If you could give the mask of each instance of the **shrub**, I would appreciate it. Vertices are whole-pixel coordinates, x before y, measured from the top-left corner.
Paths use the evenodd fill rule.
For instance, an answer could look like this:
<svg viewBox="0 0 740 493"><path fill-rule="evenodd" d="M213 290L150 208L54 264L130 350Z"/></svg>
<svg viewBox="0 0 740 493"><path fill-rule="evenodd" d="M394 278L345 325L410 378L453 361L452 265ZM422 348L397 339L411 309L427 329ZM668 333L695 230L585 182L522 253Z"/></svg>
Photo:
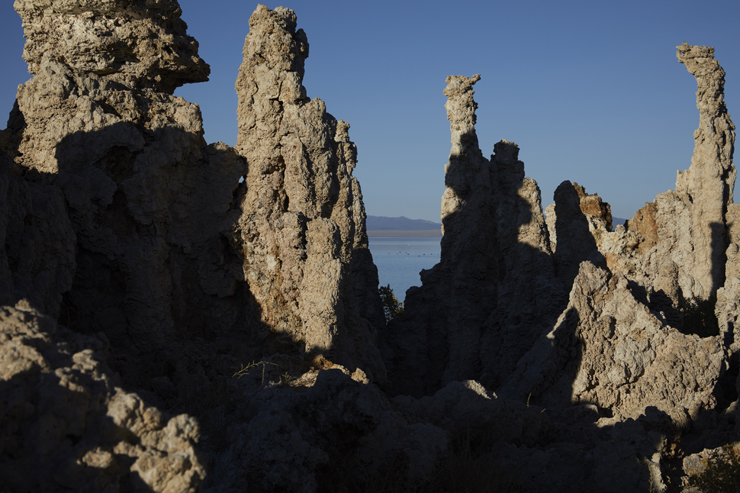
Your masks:
<svg viewBox="0 0 740 493"><path fill-rule="evenodd" d="M711 493L714 492L735 492L740 491L740 444L735 445L727 444L716 451L706 459L705 468L702 474L690 478L689 484L698 488L703 492Z"/></svg>
<svg viewBox="0 0 740 493"><path fill-rule="evenodd" d="M699 299L693 299L687 300L683 312L683 329L681 332L685 334L695 334L701 337L718 336L720 332L718 322L715 313L715 307L717 300L716 293L705 300Z"/></svg>
<svg viewBox="0 0 740 493"><path fill-rule="evenodd" d="M381 300L383 304L385 317L387 322L396 317L403 315L404 311L404 303L397 300L389 284L386 286L381 286L379 289Z"/></svg>

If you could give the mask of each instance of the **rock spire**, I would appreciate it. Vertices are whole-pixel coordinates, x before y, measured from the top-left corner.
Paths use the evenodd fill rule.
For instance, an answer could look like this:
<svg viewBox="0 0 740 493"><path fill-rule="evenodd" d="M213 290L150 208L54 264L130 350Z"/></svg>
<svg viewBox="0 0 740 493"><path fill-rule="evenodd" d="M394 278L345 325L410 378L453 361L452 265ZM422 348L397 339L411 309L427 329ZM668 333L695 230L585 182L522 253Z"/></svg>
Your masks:
<svg viewBox="0 0 740 493"><path fill-rule="evenodd" d="M422 286L407 291L404 319L394 321L386 332L386 360L392 373L396 392L419 394L432 391L439 386L455 380L475 378L494 386L503 381L529 346L557 316L565 301L567 293L557 279L541 204L540 191L535 181L525 177L523 163L518 160L519 147L514 143L503 140L496 145L490 160L481 155L474 126L476 121L473 85L481 79L477 76L449 76L444 92L448 99L446 106L452 136L449 160L444 169L446 189L442 198L441 216L444 230L440 263L430 270L421 272Z"/></svg>
<svg viewBox="0 0 740 493"><path fill-rule="evenodd" d="M302 82L309 46L305 32L296 29L296 15L290 9L259 6L250 19L250 31L244 46L244 58L236 84L239 101L239 134L236 150L249 164L245 180L246 192L241 202L242 213L239 222L245 273L251 292L262 309L261 318L275 339L283 338L291 344L299 342L307 353L325 354L345 365L355 366L362 360L364 370L376 377L383 379L385 371L375 344L375 328L364 316L376 322L383 319L377 292L377 274L368 252L364 208L359 184L352 174L358 153L348 134L349 125L327 113L325 103L319 99L308 100Z"/></svg>
<svg viewBox="0 0 740 493"><path fill-rule="evenodd" d="M367 238L361 191L353 172L358 156L346 123L330 115L321 99L309 99L302 84L309 47L293 10L259 6L251 17L237 83L239 134L236 150L221 143L205 145L199 107L172 95L176 86L207 79L208 68L187 32L176 0L15 0L28 38L24 54L33 77L20 87L8 128L0 134L0 477L12 491L237 491L352 491L395 480L390 489L478 489L446 464L474 459L475 482L530 491L664 491L699 475L712 457L726 456L740 429L740 206L732 203L734 128L723 102L723 73L709 48L681 44L678 56L697 80L700 121L691 168L679 174L676 185L612 232L610 206L574 182L563 181L544 217L537 182L526 177L517 144L501 139L488 160L478 147L473 86L481 77L450 76L444 93L452 137L441 212L444 229L440 264L421 273L422 287L408 290L405 316L385 324Z"/></svg>
<svg viewBox="0 0 740 493"><path fill-rule="evenodd" d="M729 244L726 229L726 215L728 206L732 203L736 172L733 162L735 127L731 120L724 101L724 82L725 72L714 57L714 49L702 46L690 46L685 42L677 48L677 58L696 79L698 88L695 96L700 114L699 128L694 133L695 146L690 169L678 173L675 193L687 195L691 205L690 219L692 224L690 242L693 254L689 254L688 245L683 259L686 264L683 269L696 282L690 286L684 281L686 297L708 298L724 283L725 250Z"/></svg>

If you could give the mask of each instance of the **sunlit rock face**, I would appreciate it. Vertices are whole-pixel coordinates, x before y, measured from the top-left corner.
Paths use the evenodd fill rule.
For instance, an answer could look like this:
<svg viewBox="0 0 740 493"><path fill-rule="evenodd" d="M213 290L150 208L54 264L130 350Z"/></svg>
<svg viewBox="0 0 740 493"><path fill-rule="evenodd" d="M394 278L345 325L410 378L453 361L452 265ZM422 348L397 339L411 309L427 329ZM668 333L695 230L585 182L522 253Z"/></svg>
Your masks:
<svg viewBox="0 0 740 493"><path fill-rule="evenodd" d="M19 88L18 99L2 143L31 189L16 191L10 174L11 201L40 187L50 187L50 200L65 199L52 208L68 212L54 224L64 244L44 248L59 251L59 264L41 277L33 266L17 276L22 285L33 274L48 292L40 308L62 313L65 323L88 333L103 329L121 352L146 353L195 335L239 333L255 347L325 354L353 368L361 366L372 376L383 380L385 372L375 344L375 332L384 322L377 289L377 274L368 249L360 187L352 175L357 153L348 136L349 125L328 115L321 100L307 101L301 81L308 44L302 31L296 32L292 10L257 8L245 46L245 61L238 80L240 123L238 152L222 143L205 145L199 107L171 94L178 85L206 80L210 68L197 55L198 44L188 36L177 1L138 2L100 0L85 2L15 2L28 38L24 54L34 77ZM21 286L7 286L9 301L31 290ZM9 227L19 230L14 215Z"/></svg>
<svg viewBox="0 0 740 493"><path fill-rule="evenodd" d="M358 151L348 136L349 125L327 113L325 103L319 99L308 100L302 83L305 60L308 56L308 42L304 32L296 29L296 16L290 9L278 8L272 11L261 5L252 16L236 87L239 98L239 133L236 151L248 162L248 172L245 178L246 192L240 204L242 212L238 222L244 258L244 271L251 291L262 310L261 319L275 338L280 337L288 344L303 344L306 352L327 354L340 363L356 367L359 363L372 377L383 379L385 372L375 341L376 324L384 324L377 294L377 273L367 249L364 208L359 184L352 175Z"/></svg>
<svg viewBox="0 0 740 493"><path fill-rule="evenodd" d="M390 477L422 489L442 476L461 436L490 439L485 451L486 468L513 472L522 490L644 491L678 483L680 446L713 449L737 432L740 338L740 208L732 203L734 129L722 100L723 73L708 47L679 46L679 60L697 77L700 121L692 167L678 176L676 191L666 192L612 232L609 205L574 182L563 181L544 217L537 182L525 176L517 145L502 139L487 160L478 147L473 86L481 77L450 76L445 90L452 137L441 213L444 230L441 263L422 274L423 286L408 291L405 316L385 327L375 268L368 250L361 191L352 173L358 157L346 123L329 115L322 100L308 98L302 82L309 44L291 9L258 7L251 18L238 80L239 139L236 148L205 144L199 107L172 95L176 86L207 79L208 72L173 0L15 1L28 38L24 54L33 78L20 87L8 129L0 132L0 474L12 490L131 490L178 491L260 489L267 491L341 491ZM704 456L693 454L684 459L685 472Z"/></svg>
<svg viewBox="0 0 740 493"><path fill-rule="evenodd" d="M683 425L718 404L715 390L737 357L734 336L737 306L731 301L738 269L731 195L735 174L732 158L734 128L724 107L722 89L724 73L707 47L679 46L679 58L697 78L701 121L691 168L678 176L677 190L662 194L624 226L612 231L610 207L597 196L588 194L582 186L566 181L560 185L544 220L537 185L525 176L516 145L503 141L497 144L490 162L481 156L475 131L475 105L472 88L479 77L452 76L447 79L448 117L451 121L452 149L445 171L446 190L441 201L444 232L441 262L422 274L422 288L409 290L405 317L393 322L385 337L391 380L395 392L416 394L433 391L452 379L475 378L506 396L564 405L576 402L595 404L614 420L635 417L651 406ZM718 293L719 328L698 327L696 304ZM661 377L679 365L686 379L681 385ZM698 306L710 314L716 307ZM424 390L414 382L425 382Z"/></svg>
<svg viewBox="0 0 740 493"><path fill-rule="evenodd" d="M629 250L635 250L634 261L622 265L619 269L657 292L664 291L674 308L683 306L685 300L699 299L706 300L714 296L725 281L728 258L726 250L734 241L730 232L734 215L733 193L736 171L732 160L735 136L734 127L724 102L724 71L714 57L714 48L684 44L677 47L677 58L696 79L698 88L696 95L700 118L699 127L694 133L695 146L690 168L678 173L675 190L658 195L654 202L645 205L627 225L628 230L638 234L638 243Z"/></svg>
<svg viewBox="0 0 740 493"><path fill-rule="evenodd" d="M56 59L78 74L94 74L130 87L150 87L169 93L184 83L208 81L209 67L198 55L198 43L186 33L187 27L180 17L182 13L177 0L64 0L60 1L16 0L13 7L23 19L26 41L23 57L29 65L30 74L41 74L45 60Z"/></svg>
<svg viewBox="0 0 740 493"><path fill-rule="evenodd" d="M708 298L723 284L725 253L728 243L726 217L728 209L733 200L733 193L736 171L733 162L735 127L730 119L724 100L724 71L714 57L714 49L701 46L691 46L684 42L678 49L677 58L696 79L698 87L697 94L697 107L700 112L699 128L694 133L695 146L691 166L687 171L678 173L675 193L687 195L691 203L690 214L691 224L690 247L679 244L672 249L684 254L681 259L687 263L682 267L695 282L690 287L686 281L682 282L686 297Z"/></svg>
<svg viewBox="0 0 740 493"><path fill-rule="evenodd" d="M596 405L604 413L604 423L612 423L640 417L649 406L668 416L677 425L686 426L702 412L717 405L714 394L725 363L725 352L719 337L701 337L681 333L677 328L672 327L640 301L623 274L610 275L608 271L586 261L581 264L579 273L574 281L568 305L551 332L540 339L517 366L517 370L500 390L503 395L520 398L532 396L544 406L567 406L573 403ZM676 368L680 368L680 380L676 376Z"/></svg>

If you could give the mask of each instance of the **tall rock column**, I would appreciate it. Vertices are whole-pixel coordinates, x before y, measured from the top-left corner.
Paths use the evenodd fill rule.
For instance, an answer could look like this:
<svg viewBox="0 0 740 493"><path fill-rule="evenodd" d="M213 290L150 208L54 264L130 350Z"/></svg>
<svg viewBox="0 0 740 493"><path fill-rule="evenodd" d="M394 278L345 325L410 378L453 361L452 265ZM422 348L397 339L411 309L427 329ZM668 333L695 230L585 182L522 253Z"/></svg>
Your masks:
<svg viewBox="0 0 740 493"><path fill-rule="evenodd" d="M26 180L61 189L76 240L74 280L63 298L60 322L83 332L105 331L117 352L144 353L159 349L180 338L244 327L244 285L240 259L230 244L232 228L238 216L232 204L240 176L244 174L244 161L224 144L205 145L199 107L172 94L179 85L208 80L209 67L198 55L198 44L187 32L177 0L161 0L153 2L99 0L52 2L37 0L16 0L15 8L23 20L26 42L23 53L33 77L18 89L17 108L11 115L10 128L15 130L19 146L15 161Z"/></svg>
<svg viewBox="0 0 740 493"><path fill-rule="evenodd" d="M736 171L733 164L735 127L730 119L724 100L724 82L725 72L714 58L714 48L702 46L692 46L684 43L678 47L677 58L696 79L698 87L696 95L700 118L699 128L694 132L695 146L691 166L687 171L677 173L676 192L688 194L691 201L691 246L695 254L687 257L692 277L702 285L692 290L694 296L706 298L715 292L724 282L725 251L728 245L728 237L725 224L728 205L732 203Z"/></svg>
<svg viewBox="0 0 740 493"><path fill-rule="evenodd" d="M681 310L687 300L705 300L711 298L735 270L728 252L732 240L730 230L734 221L733 193L736 171L733 162L735 127L730 118L724 102L724 71L714 57L714 48L684 44L678 46L677 58L697 80L696 100L700 115L699 127L694 133L695 146L690 168L677 174L676 189L658 195L654 202L649 203L626 223L628 235L610 234L607 242L614 246L625 245L619 259L610 254L612 268L618 270L663 298L660 309Z"/></svg>
<svg viewBox="0 0 740 493"><path fill-rule="evenodd" d="M377 297L377 273L374 279L364 226L365 213L358 182L352 175L358 152L348 136L349 125L327 113L325 103L319 99L308 100L302 83L309 46L304 30L296 30L296 16L292 10L280 7L272 11L260 5L250 18L250 32L245 41L244 56L236 85L239 101L239 135L236 149L247 161L246 189L239 226L243 248L245 274L251 290L262 311L262 320L268 330L264 336L282 350L293 347L310 354L321 353L347 366L359 366L378 379L384 378L385 371L375 344L375 328L360 313L357 299ZM352 262L354 256L369 264L364 267ZM352 280L352 271L364 280ZM380 303L373 303L377 311Z"/></svg>
<svg viewBox="0 0 740 493"><path fill-rule="evenodd" d="M479 356L481 325L496 304L497 296L495 283L482 281L501 278L495 243L495 218L491 203L494 198L490 162L481 154L475 129L477 105L474 100L473 85L481 79L479 74L470 78L463 76L448 76L444 93L448 99L445 105L451 133L451 148L448 162L445 166L445 191L442 198L441 213L444 234L441 244L441 258L442 276L438 287L437 304L443 311L447 326L448 363L442 376L442 385L451 381L477 377L482 369Z"/></svg>
<svg viewBox="0 0 740 493"><path fill-rule="evenodd" d="M555 276L547 229L542 211L540 191L535 181L524 176L524 163L518 160L519 147L514 143L503 140L496 145L490 161L481 154L475 129L476 118L473 86L481 77L476 76L448 76L444 94L449 98L445 106L450 124L452 144L448 162L445 166L445 190L442 200L441 213L444 235L442 239L440 263L421 274L422 287L408 289L403 319L392 321L384 335L385 349L384 356L389 363L393 392L419 395L431 393L454 380L477 379L494 389L512 372L518 358L526 352L543 331L549 329L567 300Z"/></svg>

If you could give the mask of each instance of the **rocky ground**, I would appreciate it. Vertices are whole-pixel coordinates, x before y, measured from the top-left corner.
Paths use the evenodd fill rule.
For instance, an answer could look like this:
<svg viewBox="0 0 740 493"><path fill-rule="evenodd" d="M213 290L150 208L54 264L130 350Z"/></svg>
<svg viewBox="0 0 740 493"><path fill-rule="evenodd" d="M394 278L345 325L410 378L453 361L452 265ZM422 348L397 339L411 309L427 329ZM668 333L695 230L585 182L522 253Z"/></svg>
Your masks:
<svg viewBox="0 0 740 493"><path fill-rule="evenodd" d="M737 491L740 466L738 407L740 355L740 207L733 203L735 130L723 101L724 73L709 47L680 45L676 56L697 80L700 120L691 167L678 175L676 190L661 194L613 232L610 206L575 183L564 181L544 212L537 182L525 176L517 144L501 140L488 160L478 147L473 86L481 77L449 76L445 92L453 139L442 200L443 241L440 264L422 274L423 285L408 292L404 315L386 324L367 238L361 187L352 174L357 156L346 122L334 118L320 99L309 99L302 84L309 43L292 10L259 6L252 15L237 83L239 135L236 147L205 143L199 107L172 94L179 85L207 80L209 70L187 28L177 1L89 0L15 0L27 37L24 55L33 78L21 86L6 130L0 132L0 471L4 491L620 491Z"/></svg>

